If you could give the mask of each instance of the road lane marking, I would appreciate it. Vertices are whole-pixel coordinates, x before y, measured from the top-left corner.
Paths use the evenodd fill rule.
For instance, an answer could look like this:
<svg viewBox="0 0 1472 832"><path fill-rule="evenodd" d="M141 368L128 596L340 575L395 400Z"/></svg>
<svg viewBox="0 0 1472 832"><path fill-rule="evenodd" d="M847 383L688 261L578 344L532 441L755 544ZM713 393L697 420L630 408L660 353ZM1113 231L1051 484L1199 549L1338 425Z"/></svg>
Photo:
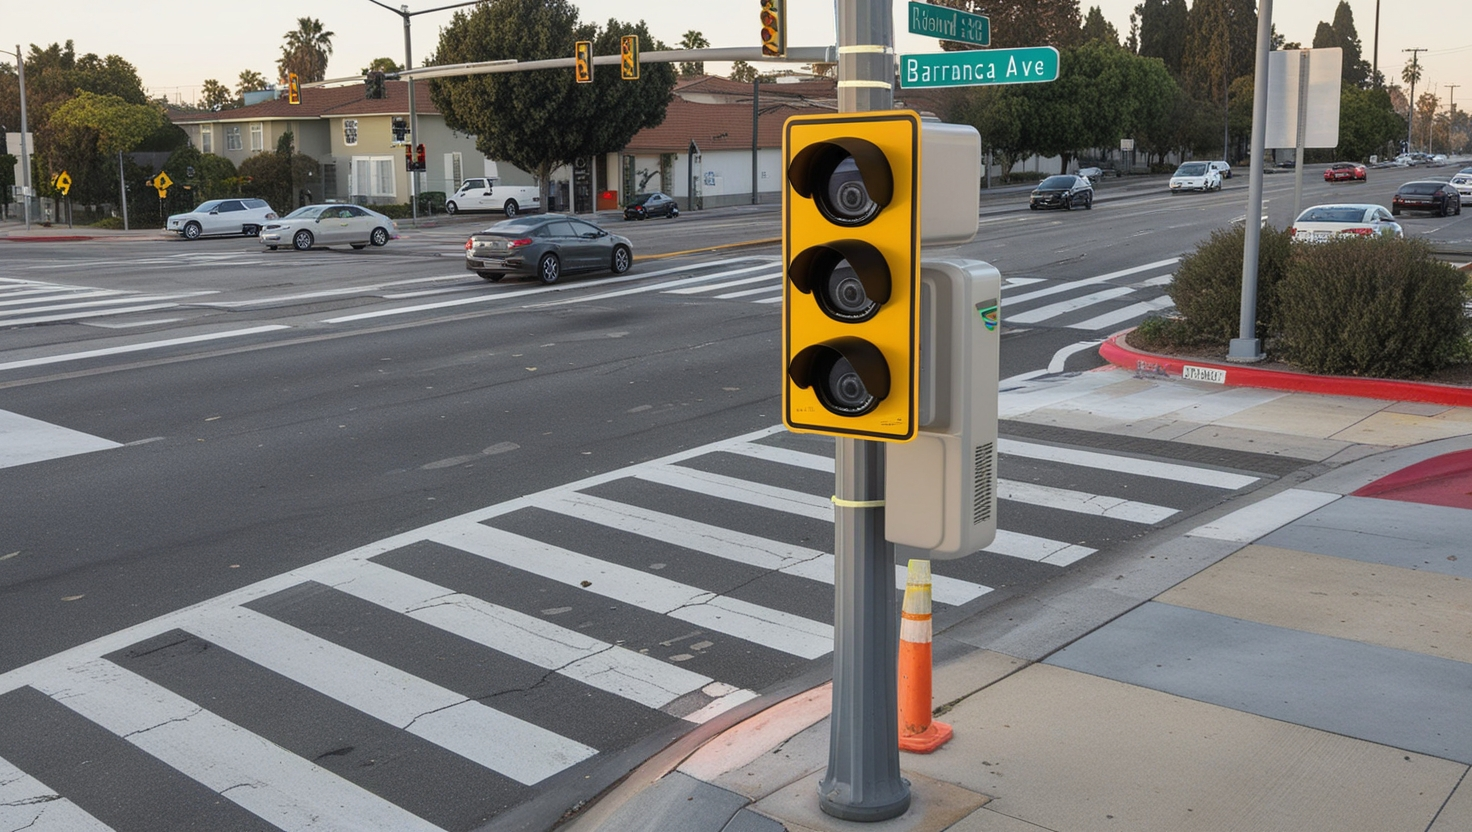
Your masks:
<svg viewBox="0 0 1472 832"><path fill-rule="evenodd" d="M249 328L135 344L0 363L0 371L72 361L111 355L159 349L183 344L196 343L238 337L291 328L286 325L265 325Z"/></svg>

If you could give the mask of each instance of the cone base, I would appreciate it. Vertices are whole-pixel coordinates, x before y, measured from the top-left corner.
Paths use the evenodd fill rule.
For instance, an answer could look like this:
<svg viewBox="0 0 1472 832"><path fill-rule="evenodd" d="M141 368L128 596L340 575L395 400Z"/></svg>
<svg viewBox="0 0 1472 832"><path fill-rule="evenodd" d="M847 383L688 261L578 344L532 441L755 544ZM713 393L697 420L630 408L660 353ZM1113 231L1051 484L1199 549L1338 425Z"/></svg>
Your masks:
<svg viewBox="0 0 1472 832"><path fill-rule="evenodd" d="M899 750L914 753L931 753L943 745L953 737L953 731L950 725L937 721L932 721L929 727L917 734L901 734L899 741Z"/></svg>

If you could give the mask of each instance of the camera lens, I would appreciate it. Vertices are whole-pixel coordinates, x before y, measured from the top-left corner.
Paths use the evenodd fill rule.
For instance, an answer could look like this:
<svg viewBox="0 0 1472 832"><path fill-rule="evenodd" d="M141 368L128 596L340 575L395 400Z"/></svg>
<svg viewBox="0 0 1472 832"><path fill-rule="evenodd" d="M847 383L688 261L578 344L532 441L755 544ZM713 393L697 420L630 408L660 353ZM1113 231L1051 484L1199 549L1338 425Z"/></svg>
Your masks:
<svg viewBox="0 0 1472 832"><path fill-rule="evenodd" d="M877 406L878 400L869 393L858 373L848 359L839 357L831 365L816 389L820 401L828 410L841 415L861 415L868 412Z"/></svg>
<svg viewBox="0 0 1472 832"><path fill-rule="evenodd" d="M860 322L873 318L881 305L869 297L861 280L851 267L845 266L834 270L818 289L815 297L821 309L831 318L845 322Z"/></svg>
<svg viewBox="0 0 1472 832"><path fill-rule="evenodd" d="M819 208L826 218L838 225L855 226L866 224L878 214L880 207L870 197L857 164L852 156L844 156L831 173L823 190L818 193Z"/></svg>

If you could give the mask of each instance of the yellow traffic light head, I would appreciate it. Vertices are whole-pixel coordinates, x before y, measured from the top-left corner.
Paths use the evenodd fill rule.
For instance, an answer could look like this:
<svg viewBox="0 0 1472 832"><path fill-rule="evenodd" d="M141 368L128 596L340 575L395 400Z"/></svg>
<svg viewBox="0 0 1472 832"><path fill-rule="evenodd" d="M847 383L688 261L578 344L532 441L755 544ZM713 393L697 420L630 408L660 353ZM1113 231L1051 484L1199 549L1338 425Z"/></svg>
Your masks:
<svg viewBox="0 0 1472 832"><path fill-rule="evenodd" d="M920 121L910 110L871 113L792 117L784 127L784 256L784 421L792 430L892 441L908 441L918 428L918 281L920 230Z"/></svg>
<svg viewBox="0 0 1472 832"><path fill-rule="evenodd" d="M761 30L762 54L768 57L786 57L786 42L783 0L761 0Z"/></svg>

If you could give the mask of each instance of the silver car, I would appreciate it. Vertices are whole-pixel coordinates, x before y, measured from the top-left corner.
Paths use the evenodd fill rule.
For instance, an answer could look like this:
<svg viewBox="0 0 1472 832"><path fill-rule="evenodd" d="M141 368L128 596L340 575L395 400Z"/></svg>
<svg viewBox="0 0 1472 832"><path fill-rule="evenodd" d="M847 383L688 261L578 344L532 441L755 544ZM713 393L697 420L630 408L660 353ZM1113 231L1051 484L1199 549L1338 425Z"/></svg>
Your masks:
<svg viewBox="0 0 1472 832"><path fill-rule="evenodd" d="M165 228L191 241L208 235L232 235L255 236L267 221L278 219L277 215L265 200L253 198L212 199L203 203L191 212L169 216Z"/></svg>
<svg viewBox="0 0 1472 832"><path fill-rule="evenodd" d="M384 246L391 239L398 239L397 223L386 216L357 205L335 204L305 205L273 223L268 223L260 232L261 242L273 251L285 244L302 251L318 246L347 244L356 249L364 249L367 245Z"/></svg>
<svg viewBox="0 0 1472 832"><path fill-rule="evenodd" d="M466 268L494 283L507 276L535 276L544 284L555 284L564 273L604 270L617 274L625 273L632 265L632 245L629 239L609 232L583 220L562 214L544 214L523 216L502 221L470 237L465 244Z"/></svg>

